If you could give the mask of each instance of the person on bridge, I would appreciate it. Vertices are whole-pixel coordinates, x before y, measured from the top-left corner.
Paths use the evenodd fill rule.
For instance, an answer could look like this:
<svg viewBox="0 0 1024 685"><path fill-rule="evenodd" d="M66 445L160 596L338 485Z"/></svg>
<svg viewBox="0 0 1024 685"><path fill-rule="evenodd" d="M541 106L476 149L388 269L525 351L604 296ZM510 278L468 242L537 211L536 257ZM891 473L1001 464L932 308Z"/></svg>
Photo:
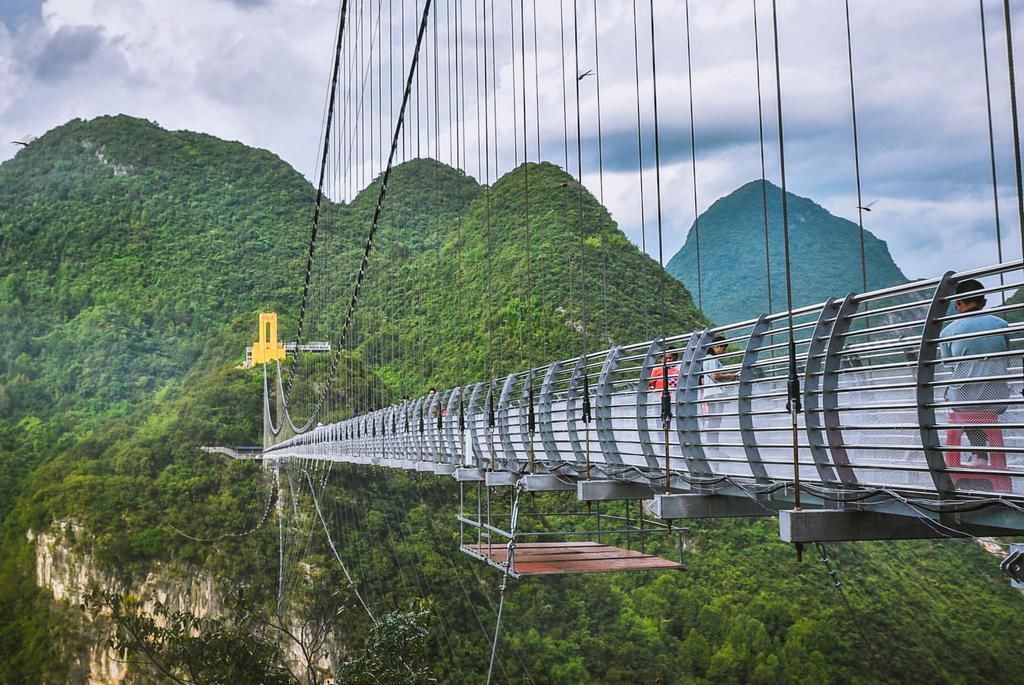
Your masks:
<svg viewBox="0 0 1024 685"><path fill-rule="evenodd" d="M727 393L726 389L720 386L724 383L737 380L737 374L721 371L723 365L719 357L727 352L727 345L723 336L717 335L713 340L707 355L702 362L700 381L702 388L702 407L706 416L704 428L706 442L717 452L721 452L721 447L715 444L720 441L719 430L726 407L725 397Z"/></svg>
<svg viewBox="0 0 1024 685"><path fill-rule="evenodd" d="M996 333L1009 326L1005 320L995 315L982 313L986 303L981 282L968 278L957 285L954 306L959 318L945 326L939 337L947 340L941 343L940 350L945 366L951 370L952 382L947 386L944 397L951 405L946 436L946 445L960 447L964 433L973 447L1003 447L1002 431L995 426L1008 405L1000 401L1010 397L1010 386L1001 377L1008 376L1008 357L1009 341L1007 333ZM963 460L959 449L946 452L946 464L950 467L967 466L1006 470L1005 452L974 450L974 460ZM970 485L1001 491L1010 490L1010 479L1007 475L979 479L976 474L952 474L953 482L974 481ZM981 424L981 428L966 428L974 424Z"/></svg>
<svg viewBox="0 0 1024 685"><path fill-rule="evenodd" d="M678 361L677 353L669 351L659 357L658 362L652 370L648 384L650 390L661 390L665 389L665 381L663 375L667 368L668 389L673 390L677 388L678 366L674 363Z"/></svg>

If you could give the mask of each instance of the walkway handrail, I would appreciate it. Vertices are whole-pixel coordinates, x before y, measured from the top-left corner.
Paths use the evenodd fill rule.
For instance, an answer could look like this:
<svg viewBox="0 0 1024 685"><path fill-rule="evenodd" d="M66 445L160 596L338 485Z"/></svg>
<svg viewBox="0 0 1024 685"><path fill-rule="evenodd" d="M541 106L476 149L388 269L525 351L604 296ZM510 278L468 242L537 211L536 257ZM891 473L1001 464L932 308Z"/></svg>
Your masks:
<svg viewBox="0 0 1024 685"><path fill-rule="evenodd" d="M586 473L580 455L585 427L578 415L580 374L589 373L595 419L591 424L590 459L597 477L655 483L665 478L660 410L661 382L673 389L673 419L669 449L670 476L681 488L739 482L766 486L794 481L786 385L789 312L779 312L734 324L624 345L579 357L444 391L432 399L422 398L288 437L270 422L270 399L266 399L266 458L297 457L388 464L428 470L435 464L523 474L532 471L582 479ZM1024 500L1024 400L1021 396L1022 324L1003 329L1011 344L1009 353L941 357L942 328L962 316L948 315L957 283L969 278L1002 281L983 290L987 295L1012 294L1022 285L1021 260L857 294L850 294L792 311L803 402L799 443L800 480L835 490L883 489L927 494L942 499L996 495ZM538 429L533 435L522 429L528 409L527 382L536 385ZM1011 301L988 308L1001 316L1022 321L1024 304ZM949 387L979 387L978 398L955 402L945 399ZM954 379L950 369L957 364L987 365L988 371ZM668 380L652 373L666 352L675 353ZM495 393L496 437L487 425L488 393ZM730 347L712 362L711 343L721 336ZM427 416L426 435L418 434L417 411L441 412ZM962 341L993 335L980 330L949 338ZM464 427L459 431L459 405L464 408ZM709 380L710 366L717 367L718 381Z"/></svg>

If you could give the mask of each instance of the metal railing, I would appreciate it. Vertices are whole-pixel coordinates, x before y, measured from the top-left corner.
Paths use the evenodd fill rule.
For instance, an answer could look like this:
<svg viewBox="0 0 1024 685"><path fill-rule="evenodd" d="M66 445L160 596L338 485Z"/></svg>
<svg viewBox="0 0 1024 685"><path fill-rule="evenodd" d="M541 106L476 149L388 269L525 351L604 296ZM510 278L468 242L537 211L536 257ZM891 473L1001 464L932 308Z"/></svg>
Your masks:
<svg viewBox="0 0 1024 685"><path fill-rule="evenodd" d="M707 491L722 482L769 485L794 481L791 417L787 409L788 339L794 336L802 402L798 423L799 480L839 490L887 489L948 499L981 495L1024 500L1024 405L1021 362L1024 323L1013 322L1024 305L1004 302L1021 284L1022 263L1017 261L861 294L852 294L794 310L792 331L785 311L730 325L626 345L419 398L283 439L279 433L267 436L266 458L293 457L380 464L448 474L458 467L517 474L548 473L571 480L589 477L658 483L669 477L673 489ZM1010 319L1010 326L997 332L1010 342L1007 352L955 357L941 354L940 343L993 336L990 330L943 337L943 327L977 313L952 314L956 283L969 278L1004 282L983 290L990 303L984 312ZM951 370L957 364L995 363L998 373L955 379ZM582 413L583 374L588 376L594 415L585 423ZM956 387L989 387L980 399L955 400ZM662 419L662 383L667 383L672 403L667 432ZM536 427L531 433L528 418L530 388L535 396ZM660 378L661 354L673 354L667 381ZM716 358L710 350L717 337L728 349ZM718 367L719 381L709 382L711 366ZM494 401L494 425L489 425L488 405Z"/></svg>

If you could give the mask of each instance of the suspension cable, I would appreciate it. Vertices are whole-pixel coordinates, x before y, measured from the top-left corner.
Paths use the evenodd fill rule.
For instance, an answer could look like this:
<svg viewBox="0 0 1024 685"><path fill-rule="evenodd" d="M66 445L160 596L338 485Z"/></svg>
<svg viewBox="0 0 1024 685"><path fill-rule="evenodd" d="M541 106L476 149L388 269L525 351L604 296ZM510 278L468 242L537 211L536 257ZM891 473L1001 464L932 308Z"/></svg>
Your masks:
<svg viewBox="0 0 1024 685"><path fill-rule="evenodd" d="M652 79L655 161L656 195L658 238L659 270L660 328L663 339L667 336L666 274L664 267L663 232L660 176L660 141L657 87L655 17L653 0L650 0L650 20ZM671 401L668 389L668 382L664 382L661 394L661 418L664 437L665 480L664 485L666 494L671 492L671 467L668 435L672 417ZM661 354L662 379L668 379L667 355Z"/></svg>
<svg viewBox="0 0 1024 685"><path fill-rule="evenodd" d="M639 197L641 233L641 252L647 256L646 235L644 168L644 161L642 135L642 123L640 97L639 55L638 36L637 0L632 0L633 40L633 45L636 109ZM650 320L650 306L648 298L644 298L644 320L645 332L649 330Z"/></svg>
<svg viewBox="0 0 1024 685"><path fill-rule="evenodd" d="M488 685L491 683L493 669L500 632L505 594L509 574L515 562L516 538L515 539L518 516L519 498L519 485L512 489L512 506L510 526L510 539L506 546L507 553L499 596L499 602L487 680Z"/></svg>
<svg viewBox="0 0 1024 685"><path fill-rule="evenodd" d="M1012 128L1014 149L1016 188L1016 196L1018 208L1018 219L1021 238L1021 251L1024 256L1024 180L1022 180L1022 171L1021 148L1015 80L1012 31L1012 24L1009 0L1004 0L1004 17L1007 53ZM1024 386L1021 391L1024 396Z"/></svg>
<svg viewBox="0 0 1024 685"><path fill-rule="evenodd" d="M377 231L397 148L412 87L417 68L422 40L426 31L432 0L425 0L413 55L391 144L387 166L382 177L370 230L364 247L360 268L358 272L342 329L340 339L343 344L347 342L361 287L364 279L369 258L373 245L373 241ZM330 372L308 425L312 425L319 414L325 397L330 392L340 358L341 344L333 358Z"/></svg>
<svg viewBox="0 0 1024 685"><path fill-rule="evenodd" d="M1006 37L1012 126L1014 149L1017 192L1018 215L1022 246L1022 253L1024 253L1024 181L1022 177L1021 143L1020 139L1014 65L1014 52L1012 34L1012 24L1009 0L1004 0L1004 16Z"/></svg>
<svg viewBox="0 0 1024 685"><path fill-rule="evenodd" d="M590 430L591 410L589 386L589 365L588 353L589 333L587 317L587 299L585 249L585 225L583 207L582 152L580 93L580 81L582 77L579 66L578 8L577 0L573 0L573 25L575 98L576 118L576 142L578 183L577 194L577 225L579 237L580 263L580 278L578 288L581 305L582 332L581 337L582 348L583 392L581 415L585 429L585 447L586 477L589 481L591 475L590 452Z"/></svg>
<svg viewBox="0 0 1024 685"><path fill-rule="evenodd" d="M1010 0L1002 0L1002 8L1007 27L1007 64L1010 75L1010 102L1011 118L1013 122L1014 136L1014 158L1017 175L1017 211L1021 232L1021 250L1024 251L1024 180L1021 176L1021 143L1019 118L1017 114L1017 82L1014 73L1014 52L1013 21L1010 14Z"/></svg>
<svg viewBox="0 0 1024 685"><path fill-rule="evenodd" d="M594 69L596 94L599 192L599 201L604 206L603 142L601 92L601 78L597 0L593 0L594 50L594 56L595 64ZM608 274L607 251L603 235L601 236L602 314L604 337L604 344L611 344L611 340L608 313Z"/></svg>
<svg viewBox="0 0 1024 685"><path fill-rule="evenodd" d="M778 129L782 203L786 295L787 299L788 357L787 408L791 417L791 431L794 477L794 510L801 511L800 490L798 431L798 415L800 411L800 390L796 362L796 354L793 319L793 305L786 177L783 114L779 50L777 7L776 0L772 0L773 40L775 64ZM802 559L802 543L796 543L798 561Z"/></svg>
<svg viewBox="0 0 1024 685"><path fill-rule="evenodd" d="M340 566L349 584L352 588L359 602L375 626L378 622L371 610L359 591L358 587L349 572L347 567L341 558L339 553L331 536L330 531L323 516L315 490L308 474L303 474L305 475L316 511L324 529L325 535L329 546Z"/></svg>
<svg viewBox="0 0 1024 685"><path fill-rule="evenodd" d="M533 39L535 96L534 100L535 118L536 123L535 127L536 139L536 158L538 163L543 160L541 145L540 109L539 100L539 56L537 22L537 0L532 0L533 24Z"/></svg>
<svg viewBox="0 0 1024 685"><path fill-rule="evenodd" d="M527 288L526 309L529 344L527 348L529 370L524 381L527 385L528 403L528 433L530 438L529 451L529 458L531 473L535 471L535 442L534 438L536 427L535 401L533 377L535 337L536 323L534 313L530 221L530 195L529 176L527 99L525 49L525 40L526 26L524 8L524 0L520 0L520 19L521 23L520 40L520 57L523 76L523 84L521 104L523 120L523 168L524 190L524 224ZM534 123L539 126L539 122Z"/></svg>
<svg viewBox="0 0 1024 685"><path fill-rule="evenodd" d="M324 195L323 191L329 151L330 134L333 122L342 44L345 33L348 5L348 0L342 0L333 65L326 123L313 221L308 247L307 260L296 338L297 343L301 343L313 266L313 260L320 219L321 207ZM297 354L293 356L283 399L286 409L294 380L296 363L298 358Z"/></svg>
<svg viewBox="0 0 1024 685"><path fill-rule="evenodd" d="M702 297L702 287L700 226L698 208L698 200L696 156L692 66L689 0L685 0L684 4L685 18L686 48L690 122L689 120L690 136L691 160L693 191L694 225L696 252L697 286L698 307L703 312Z"/></svg>
<svg viewBox="0 0 1024 685"><path fill-rule="evenodd" d="M992 111L991 91L987 42L987 35L984 4L984 0L979 0L979 12L981 28L981 36L986 98L988 135L993 198L993 203L998 262L1003 264L1003 256L999 202ZM1005 285L1005 275L1001 271L999 275L1001 285ZM1005 291L1000 290L1001 298L1004 304L1006 300Z"/></svg>
<svg viewBox="0 0 1024 685"><path fill-rule="evenodd" d="M865 241L865 232L863 218L864 209L863 204L859 152L859 146L853 57L852 50L852 36L850 16L849 0L845 0L845 22L847 42L850 100L851 104L852 126L857 200L857 204L862 280L862 292L868 292Z"/></svg>
<svg viewBox="0 0 1024 685"><path fill-rule="evenodd" d="M762 100L762 90L759 49L759 38L757 0L752 0L753 12L754 44L756 84L758 111L758 119L760 154L763 228L768 307L767 311L770 315L773 311L772 279L769 240L769 226L768 217L764 130Z"/></svg>

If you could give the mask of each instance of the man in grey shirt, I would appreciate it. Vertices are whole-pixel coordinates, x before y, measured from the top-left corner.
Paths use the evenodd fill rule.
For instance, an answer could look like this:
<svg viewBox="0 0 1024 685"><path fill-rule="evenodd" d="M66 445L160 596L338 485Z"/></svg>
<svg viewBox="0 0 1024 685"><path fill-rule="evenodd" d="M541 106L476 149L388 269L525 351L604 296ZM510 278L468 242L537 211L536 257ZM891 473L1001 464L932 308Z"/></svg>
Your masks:
<svg viewBox="0 0 1024 685"><path fill-rule="evenodd" d="M995 426L1007 405L999 400L1007 400L1011 390L1004 379L1008 374L1008 357L1004 354L1009 348L1008 335L1001 330L1008 327L1007 322L998 316L982 313L987 299L979 292L985 288L978 280L968 279L957 284L955 305L956 313L964 316L946 325L941 332L941 354L945 364L952 372L952 381L946 388L945 399L952 404L949 416L949 424L961 424L947 429L947 446L959 446L965 432L972 447L1003 447L1001 430ZM973 465L1002 470L1006 468L1004 452L993 452L976 450ZM948 451L946 457L947 465L953 467L965 465L959 451ZM996 477L991 485L1001 491L1004 477ZM954 474L954 482L974 476L968 474ZM966 428L972 424L984 424L978 428ZM979 335L991 331L989 335Z"/></svg>

